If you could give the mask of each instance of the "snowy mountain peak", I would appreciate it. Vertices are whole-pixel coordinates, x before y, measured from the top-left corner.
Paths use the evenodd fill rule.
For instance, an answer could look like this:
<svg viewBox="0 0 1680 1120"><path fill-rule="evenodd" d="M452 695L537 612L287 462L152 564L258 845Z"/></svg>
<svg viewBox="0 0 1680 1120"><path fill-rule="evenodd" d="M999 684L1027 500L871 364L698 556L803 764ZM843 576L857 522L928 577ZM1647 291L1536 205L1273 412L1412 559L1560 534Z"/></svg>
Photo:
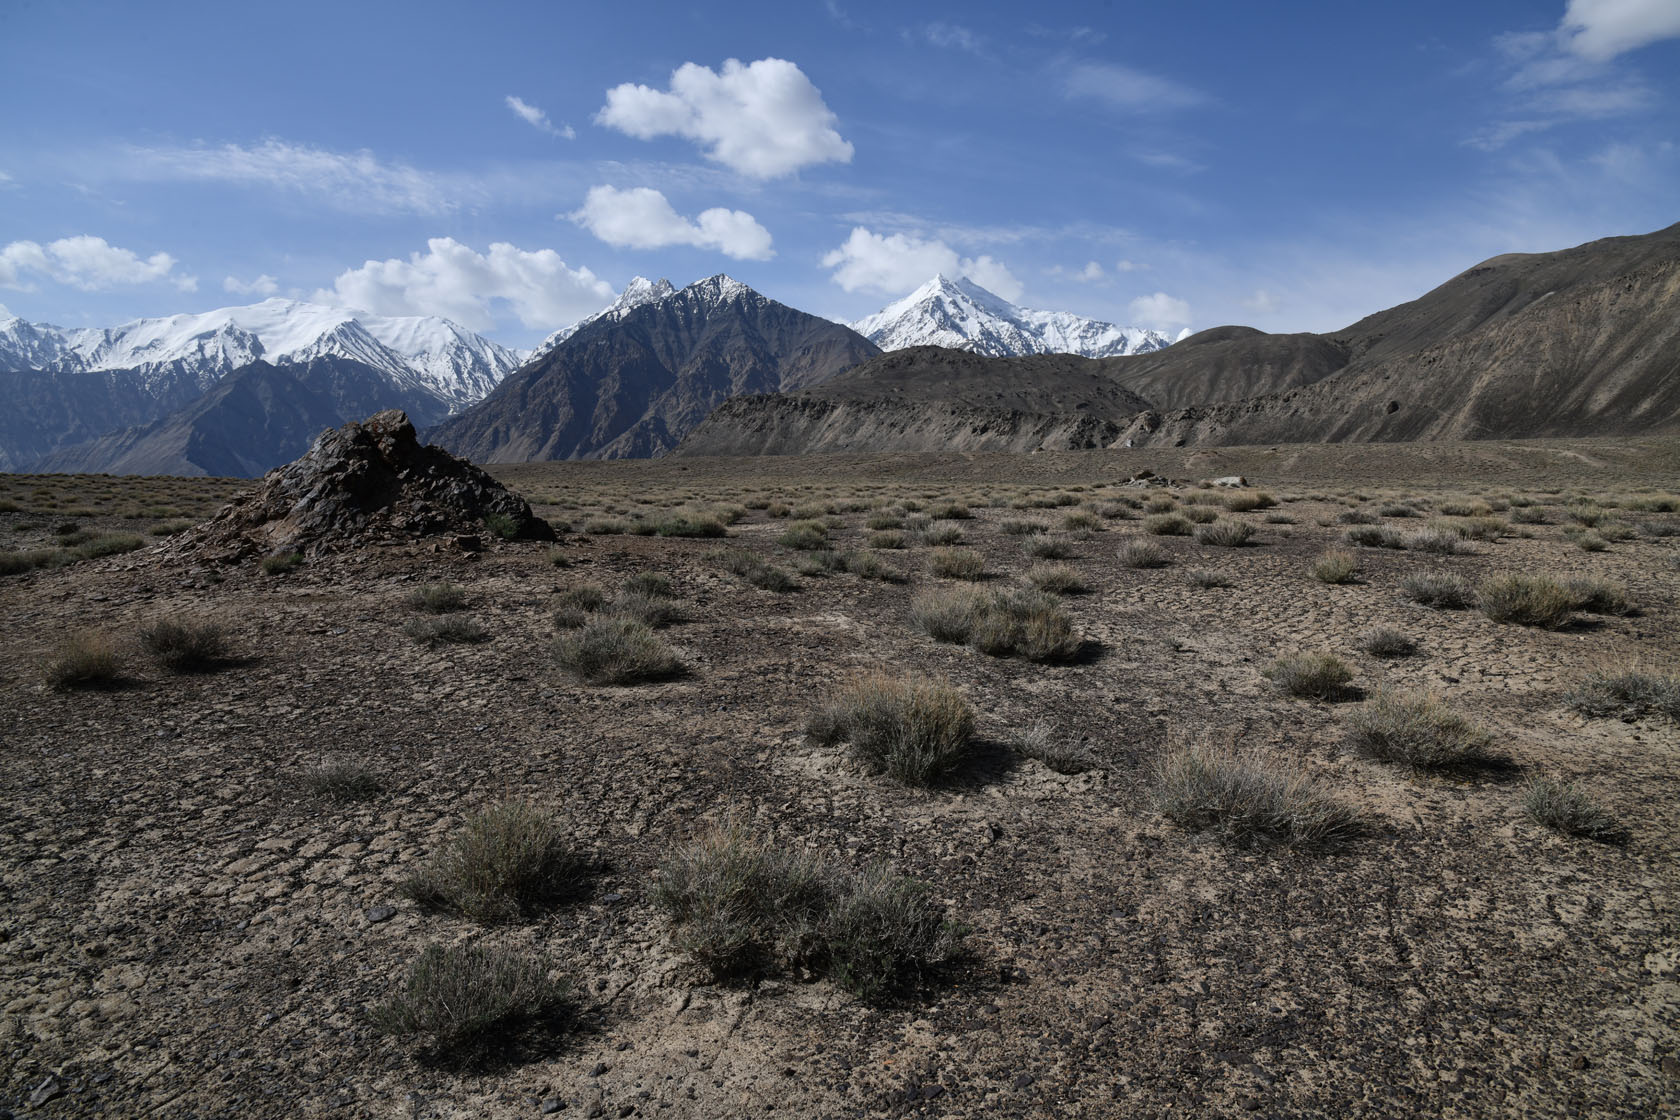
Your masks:
<svg viewBox="0 0 1680 1120"><path fill-rule="evenodd" d="M654 281L636 275L615 300L602 310L554 332L542 341L531 354L531 360L545 355L587 325L601 319L618 320L637 307L667 298L675 294L677 289L665 278Z"/></svg>
<svg viewBox="0 0 1680 1120"><path fill-rule="evenodd" d="M1020 308L966 277L952 278L940 274L881 311L851 325L886 351L921 345L938 345L997 357L1042 353L1073 353L1093 358L1148 352L1170 345L1173 340L1157 331L1126 327L1065 313Z"/></svg>
<svg viewBox="0 0 1680 1120"><path fill-rule="evenodd" d="M711 305L715 305L748 297L762 299L762 296L750 287L724 274L718 274L692 283L680 293L693 296Z"/></svg>

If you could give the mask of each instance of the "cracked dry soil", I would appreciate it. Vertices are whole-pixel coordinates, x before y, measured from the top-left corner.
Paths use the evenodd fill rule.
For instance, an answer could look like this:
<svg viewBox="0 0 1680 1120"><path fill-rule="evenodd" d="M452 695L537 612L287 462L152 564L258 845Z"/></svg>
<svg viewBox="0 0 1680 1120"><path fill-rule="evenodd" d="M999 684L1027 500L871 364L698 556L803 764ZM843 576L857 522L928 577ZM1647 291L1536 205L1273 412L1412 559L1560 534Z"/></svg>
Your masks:
<svg viewBox="0 0 1680 1120"><path fill-rule="evenodd" d="M880 554L907 582L807 576L787 595L752 589L705 559L722 542L792 566L775 541L785 524L753 509L724 542L568 533L559 546L497 542L478 555L393 539L270 578L255 568L160 567L146 551L0 581L7 635L0 653L0 1115L58 1117L989 1116L1661 1116L1680 1107L1677 726L1663 719L1583 719L1560 696L1594 664L1633 660L1675 671L1680 538L1648 532L1589 555L1562 535L1572 491L1676 486L1673 453L1615 460L1588 448L1507 471L1400 453L1382 492L1439 504L1447 492L1529 494L1549 516L1457 558L1361 548L1361 582L1326 587L1306 571L1345 526L1317 523L1384 500L1323 455L1257 475L1285 503L1236 517L1256 526L1255 546L1230 550L1164 537L1173 567L1133 571L1114 559L1137 520L1111 520L1083 539L1054 529L1066 510L984 507L987 495L1154 496L1111 487L1138 465L1196 477L1160 453L691 464L546 464L500 470L555 520L643 500L966 498L976 517L956 523L1003 587L1031 564L1002 521L1037 517L1067 540L1092 591L1066 601L1097 657L1050 667L935 643L908 624L910 596L930 584L923 546ZM650 887L666 853L731 813L763 837L923 878L967 929L964 957L924 990L879 1008L798 976L733 987L715 984L673 949ZM424 944L467 940L539 950L575 985L573 1021L481 1067L437 1065L365 1021ZM1148 766L1163 746L1207 732L1296 760L1369 818L1369 834L1335 849L1230 848L1174 827L1150 807ZM397 887L472 810L511 796L556 810L602 867L586 895L522 924L486 929L406 902ZM939 673L961 685L979 713L980 759L940 789L910 790L857 772L803 740L802 719L825 690L859 668ZM1298 649L1330 649L1352 664L1359 687L1431 688L1487 724L1511 766L1501 773L1423 777L1350 757L1343 745L1346 706L1283 698L1260 673L1272 657ZM553 593L583 579L611 588L644 570L669 574L687 618L666 631L690 672L665 684L592 688L561 673L548 654ZM1546 632L1413 605L1397 582L1417 568L1588 574L1621 581L1641 611ZM241 659L215 674L171 675L147 662L133 643L139 624L164 614L212 615L226 624ZM1522 782L1534 774L1576 780L1630 829L1622 846L1559 837L1522 815ZM132 680L115 692L51 692L39 664L64 633L91 627L119 639ZM442 579L461 584L488 643L425 649L403 636L409 590ZM380 774L383 794L349 806L310 796L300 776L326 755L354 755ZM1100 768L1070 777L1009 751L1010 737L1039 719L1090 749ZM1420 642L1416 657L1380 662L1355 650L1357 634L1389 624ZM848 511L832 539L862 548L867 512ZM1188 566L1222 570L1235 586L1199 590L1183 578ZM1676 527L1680 513L1625 516L1626 521Z"/></svg>

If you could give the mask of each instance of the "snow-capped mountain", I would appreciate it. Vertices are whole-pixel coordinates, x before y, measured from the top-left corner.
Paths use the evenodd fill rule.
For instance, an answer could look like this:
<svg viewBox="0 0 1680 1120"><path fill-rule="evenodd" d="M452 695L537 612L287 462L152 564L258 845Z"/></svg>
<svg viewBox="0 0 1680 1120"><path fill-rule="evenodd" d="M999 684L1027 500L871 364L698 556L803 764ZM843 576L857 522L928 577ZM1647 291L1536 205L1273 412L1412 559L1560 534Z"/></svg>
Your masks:
<svg viewBox="0 0 1680 1120"><path fill-rule="evenodd" d="M921 345L935 345L997 357L1047 353L1070 353L1093 358L1143 353L1164 348L1175 340L1160 332L1141 328L1124 327L1063 312L1022 309L966 278L951 279L939 274L911 294L850 326L886 351Z"/></svg>
<svg viewBox="0 0 1680 1120"><path fill-rule="evenodd" d="M530 355L530 359L541 357L572 336L585 326L602 319L617 321L636 307L665 298L675 293L676 289L666 278L652 281L638 275L632 279L614 302L601 310L553 333L542 341Z"/></svg>
<svg viewBox="0 0 1680 1120"><path fill-rule="evenodd" d="M482 398L520 363L516 354L447 320L434 317L382 317L314 303L274 298L253 305L134 321L117 327L64 329L15 319L0 321L0 370L35 369L71 374L123 370L142 385L187 377L204 390L233 370L261 359L277 365L302 364L319 357L347 358L374 367L401 387L436 397L446 411L455 411Z"/></svg>

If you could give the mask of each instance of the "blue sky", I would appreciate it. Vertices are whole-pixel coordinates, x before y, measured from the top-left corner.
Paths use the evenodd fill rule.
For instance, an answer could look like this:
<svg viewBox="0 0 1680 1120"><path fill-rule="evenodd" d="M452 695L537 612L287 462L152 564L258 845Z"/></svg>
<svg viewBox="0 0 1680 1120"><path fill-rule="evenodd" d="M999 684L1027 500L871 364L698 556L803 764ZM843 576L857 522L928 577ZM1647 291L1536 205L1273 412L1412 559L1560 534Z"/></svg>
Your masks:
<svg viewBox="0 0 1680 1120"><path fill-rule="evenodd" d="M253 301L270 294L329 299L383 313L441 314L520 347L598 307L636 274L685 282L725 271L781 301L839 319L866 315L938 271L961 272L1023 305L1172 330L1240 321L1271 330L1329 330L1406 299L1497 252L1551 250L1601 236L1652 231L1680 219L1680 0L1564 0L1329 4L1227 2L874 5L851 0L685 5L83 2L14 0L0 5L0 306L26 318L75 327Z"/></svg>

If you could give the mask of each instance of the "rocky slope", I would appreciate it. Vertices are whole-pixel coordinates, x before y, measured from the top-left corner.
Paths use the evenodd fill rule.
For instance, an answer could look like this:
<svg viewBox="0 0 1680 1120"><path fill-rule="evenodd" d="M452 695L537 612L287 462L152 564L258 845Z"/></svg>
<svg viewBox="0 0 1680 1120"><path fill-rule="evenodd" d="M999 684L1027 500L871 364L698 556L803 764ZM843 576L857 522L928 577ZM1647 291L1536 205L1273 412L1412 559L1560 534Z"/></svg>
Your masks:
<svg viewBox="0 0 1680 1120"><path fill-rule="evenodd" d="M1332 334L1273 335L1241 327L1216 327L1156 352L1089 363L1085 371L1149 402L1147 410L1128 411L1136 401L1123 397L1089 400L1081 412L1108 425L1119 446L1510 438L1605 435L1680 429L1680 224L1648 235L1606 239L1555 253L1505 255L1485 261L1412 302L1380 312ZM929 414L952 406L988 412L954 437L953 448L985 447L993 429L1059 431L1054 393L1032 406L1036 421L1011 419L1021 402L980 396L953 383L949 364L931 351L911 351L912 363L889 374L877 365L863 367L811 393L798 405L772 399L735 402L698 430L681 450L689 454L910 450L924 446L922 434L909 435L893 411L911 403ZM999 383L1039 376L1019 359L982 358L963 378ZM798 431L810 433L811 443L801 447Z"/></svg>
<svg viewBox="0 0 1680 1120"><path fill-rule="evenodd" d="M641 457L667 453L723 400L743 394L786 392L813 385L879 353L875 346L848 328L782 305L725 276L715 276L610 317L590 323L553 350L510 376L486 399L432 431L432 440L478 462L513 462L548 459Z"/></svg>

